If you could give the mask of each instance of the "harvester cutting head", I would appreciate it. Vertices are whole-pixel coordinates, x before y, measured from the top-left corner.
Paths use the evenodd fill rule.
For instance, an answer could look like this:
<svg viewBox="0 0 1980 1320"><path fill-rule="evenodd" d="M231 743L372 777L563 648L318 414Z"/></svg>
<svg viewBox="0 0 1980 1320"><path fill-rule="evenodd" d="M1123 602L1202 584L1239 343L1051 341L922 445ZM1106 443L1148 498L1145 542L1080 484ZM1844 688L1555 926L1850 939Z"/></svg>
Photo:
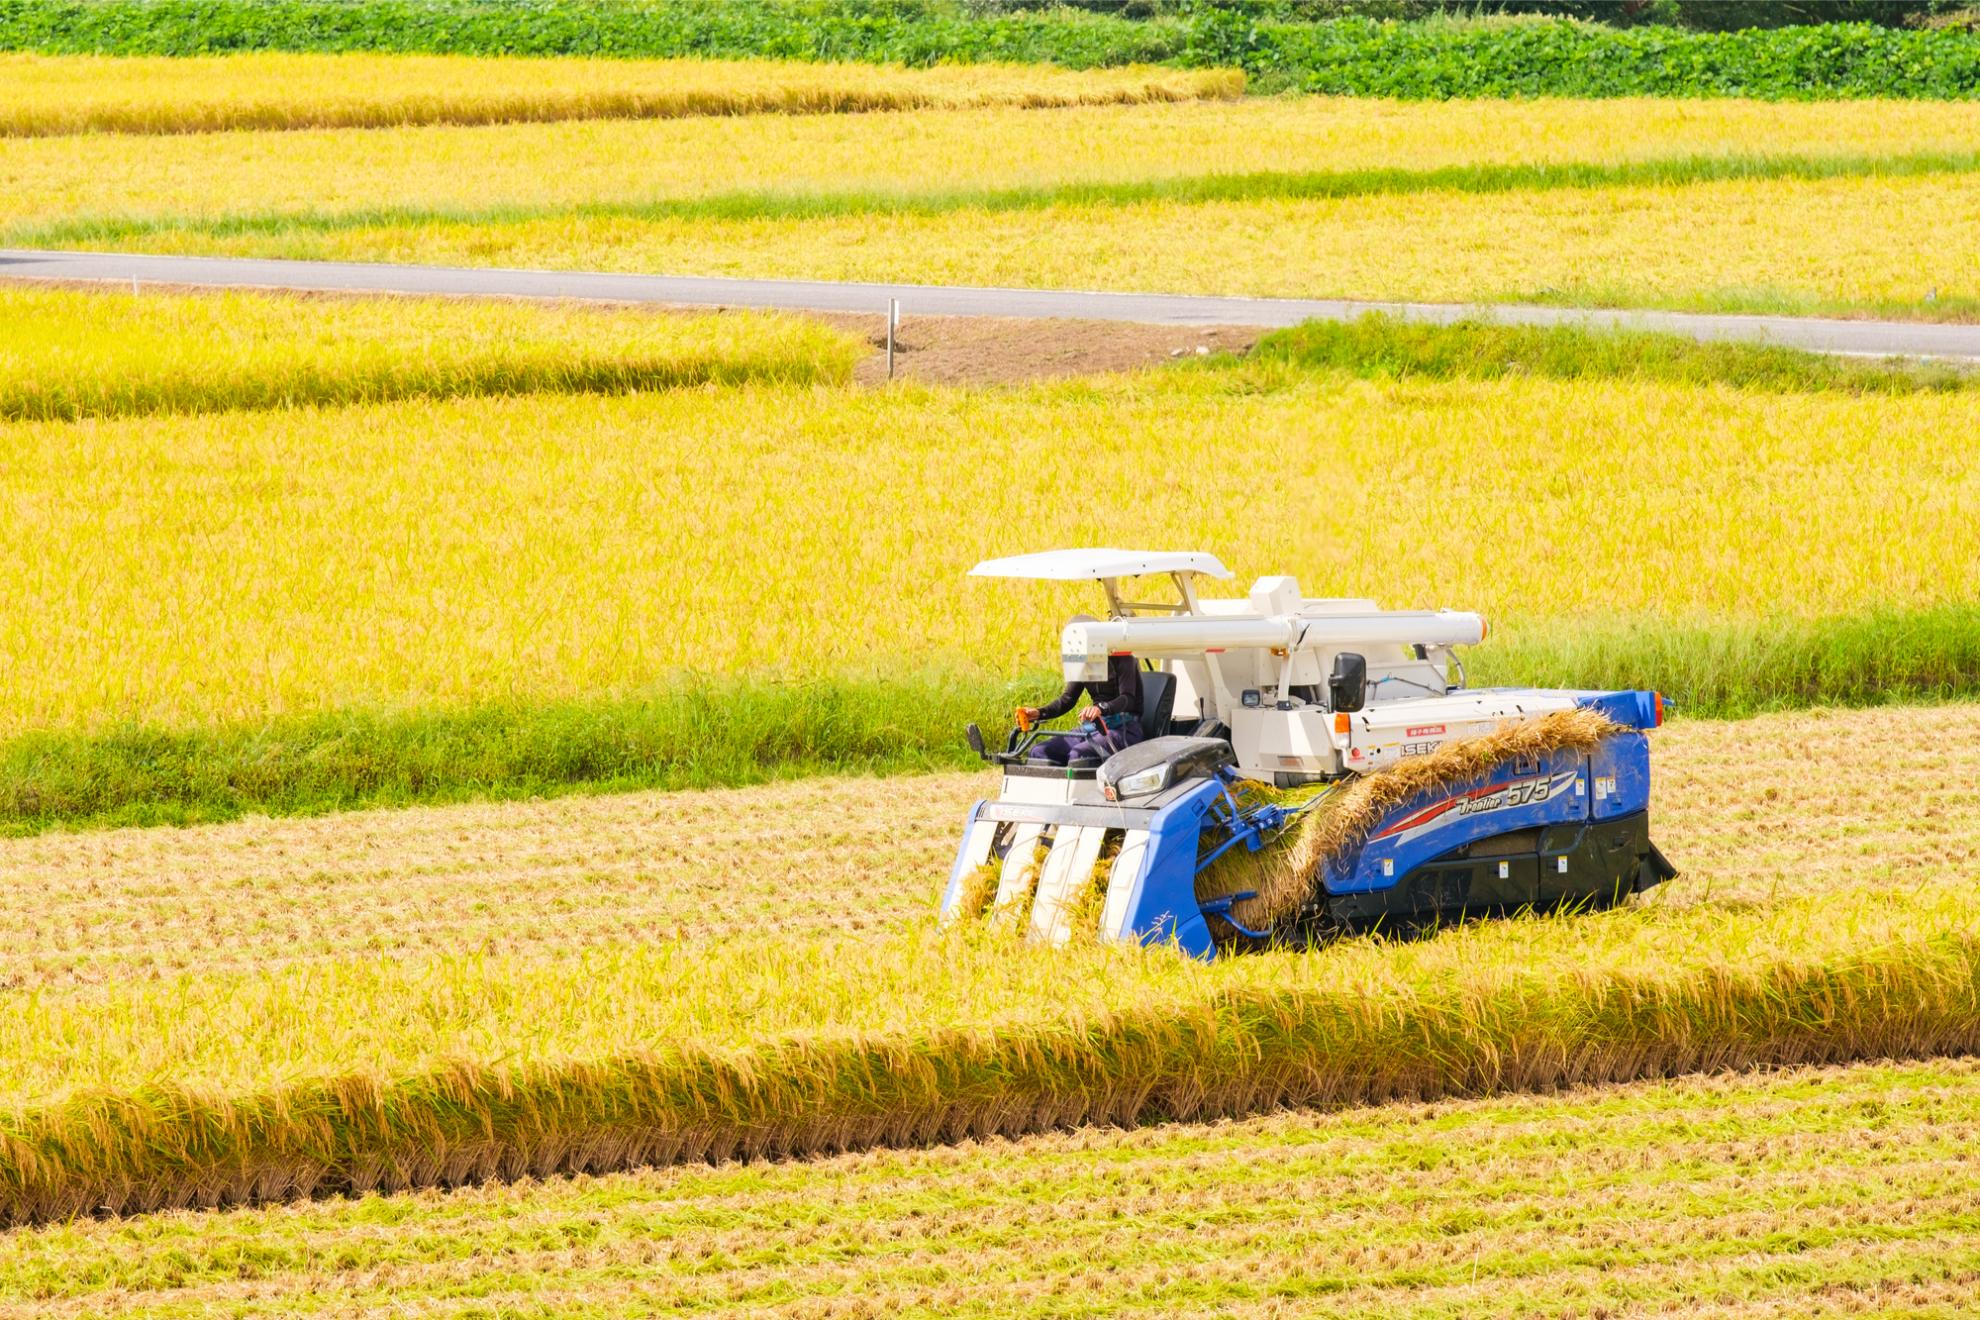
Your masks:
<svg viewBox="0 0 1980 1320"><path fill-rule="evenodd" d="M995 753L971 725L970 744L1003 772L999 796L975 804L941 905L945 922L989 912L1023 922L1034 938L1059 944L1084 933L1111 940L1172 941L1195 956L1309 936L1319 928L1618 900L1675 874L1648 837L1648 730L1662 723L1663 701L1653 692L1467 688L1457 648L1484 640L1485 622L1473 612L1381 610L1372 600L1304 598L1292 577L1261 577L1245 598L1203 598L1198 580L1233 576L1209 554L1070 550L985 561L974 576L1098 582L1108 615L1065 626L1060 661L1069 682L1105 682L1111 659L1128 654L1141 664L1140 741L1094 764L1049 765L1032 755L1043 730L1019 727ZM1253 866L1232 866L1236 854L1264 854Z"/></svg>

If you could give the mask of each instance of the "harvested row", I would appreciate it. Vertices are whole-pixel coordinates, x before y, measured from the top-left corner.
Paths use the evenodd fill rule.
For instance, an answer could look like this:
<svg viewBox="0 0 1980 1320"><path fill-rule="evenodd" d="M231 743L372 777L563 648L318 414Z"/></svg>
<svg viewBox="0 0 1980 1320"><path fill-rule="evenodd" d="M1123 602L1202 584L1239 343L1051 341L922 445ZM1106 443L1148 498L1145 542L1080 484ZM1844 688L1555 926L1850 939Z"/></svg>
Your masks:
<svg viewBox="0 0 1980 1320"><path fill-rule="evenodd" d="M316 819L254 819L196 829L63 833L0 841L0 989L55 989L368 958L419 959L465 950L516 958L558 958L592 946L648 941L872 935L922 920L932 909L968 803L989 787L980 773L879 779L816 779L741 790L657 793L340 814ZM1980 705L1771 715L1737 722L1679 720L1655 734L1654 831L1683 874L1653 894L1655 905L1746 904L1867 884L1898 891L1968 885L1980 863Z"/></svg>
<svg viewBox="0 0 1980 1320"><path fill-rule="evenodd" d="M373 217L355 227L138 231L112 242L150 252L653 272L718 276L1436 301L1518 301L1802 314L1851 312L1930 319L1966 319L1980 311L1980 278L1967 254L1980 245L1969 176L1956 172L1885 178L1772 179L1498 192L1393 192L1351 197L1208 201L1068 202L1039 209L850 214L808 218L567 212L543 216ZM1791 233L1771 222L1782 213L1803 217Z"/></svg>
<svg viewBox="0 0 1980 1320"><path fill-rule="evenodd" d="M1600 182L1657 183L1824 168L1860 175L1923 161L1970 161L1980 130L1980 104L1900 102L1781 105L1733 101L1490 101L1407 103L1347 98L1274 98L1067 108L1043 115L1007 106L855 116L769 116L384 129L359 134L321 130L158 137L137 154L118 136L0 140L0 233L16 245L79 245L175 225L307 230L374 222L379 217L508 221L546 210L698 205L702 219L960 209L996 196L1023 208L1078 201L1080 188L1224 188L1259 199L1470 189L1497 192Z"/></svg>
<svg viewBox="0 0 1980 1320"><path fill-rule="evenodd" d="M113 731L128 720L170 732L336 710L455 711L497 695L514 704L667 692L680 673L787 678L793 701L855 675L910 679L947 666L1003 677L1034 672L1086 591L1014 589L964 577L971 563L1012 549L1009 529L1022 523L1032 545L1126 543L1213 549L1240 575L1293 571L1314 594L1367 594L1393 607L1477 607L1496 623L1476 671L1620 682L1641 673L1683 702L1708 682L1717 708L1957 682L1970 629L1960 610L1980 592L1980 452L1971 446L1980 394L1756 393L1622 380L1364 381L1341 374L1237 366L1008 389L841 391L769 386L609 397L565 395L5 427L0 569L11 603L0 623L0 736L50 730ZM1038 494L1088 489L1094 472L1191 473L1106 506ZM888 711L879 691L823 731L923 729L927 710ZM1837 616L1873 619L1846 648L1809 622ZM1631 642L1594 657L1573 650L1577 637L1617 641ZM1860 438L1872 433L1885 461L1864 465ZM1644 562L1688 565L1684 575L1644 573ZM1251 463L1227 461L1241 435ZM1281 475L1261 488L1253 463Z"/></svg>
<svg viewBox="0 0 1980 1320"><path fill-rule="evenodd" d="M1243 93L1244 75L1236 70L1185 70L1139 66L1083 71L1033 65L949 65L925 70L892 65L747 61L481 58L435 55L328 55L260 52L189 58L0 55L0 138L100 132L159 134L244 130L501 124L514 122L764 114L825 114L999 105L1033 108L1235 97Z"/></svg>
<svg viewBox="0 0 1980 1320"><path fill-rule="evenodd" d="M1115 1314L1232 1313L1437 1319L1486 1311L1508 1317L1689 1312L1822 1317L1885 1308L1950 1311L1969 1301L1980 1266L1971 1151L1980 1135L1980 1077L1970 1061L1941 1059L1574 1091L1566 1095L1404 1105L1115 1132L1095 1131L781 1164L662 1170L237 1211L51 1225L0 1238L0 1313L313 1315L394 1309L428 1316L543 1311L572 1316L811 1314L856 1302L873 1313L1040 1317L1087 1309Z"/></svg>
<svg viewBox="0 0 1980 1320"><path fill-rule="evenodd" d="M367 403L401 399L564 392L617 393L763 380L795 384L847 382L862 345L810 318L756 314L682 316L630 310L398 298L290 298L246 294L150 295L0 287L0 317L8 331L0 346L0 421L53 420Z"/></svg>
<svg viewBox="0 0 1980 1320"><path fill-rule="evenodd" d="M1039 948L981 928L867 940L599 947L553 962L460 956L408 964L364 962L0 996L0 1217L17 1222L126 1211L680 1162L934 1142L1084 1124L1198 1119L1278 1108L1537 1089L1747 1067L1970 1052L1980 1044L1980 901L1965 887L1897 894L1857 888L1750 910L1710 904L1475 925L1415 944L1348 941L1321 951L1194 964L1165 949Z"/></svg>
<svg viewBox="0 0 1980 1320"><path fill-rule="evenodd" d="M806 780L761 787L343 813L313 819L255 818L218 826L55 833L0 842L0 986L17 989L150 980L179 973L236 972L354 957L415 958L466 950L503 955L559 957L589 946L642 941L873 933L927 916L955 847L956 823L985 785L977 774Z"/></svg>

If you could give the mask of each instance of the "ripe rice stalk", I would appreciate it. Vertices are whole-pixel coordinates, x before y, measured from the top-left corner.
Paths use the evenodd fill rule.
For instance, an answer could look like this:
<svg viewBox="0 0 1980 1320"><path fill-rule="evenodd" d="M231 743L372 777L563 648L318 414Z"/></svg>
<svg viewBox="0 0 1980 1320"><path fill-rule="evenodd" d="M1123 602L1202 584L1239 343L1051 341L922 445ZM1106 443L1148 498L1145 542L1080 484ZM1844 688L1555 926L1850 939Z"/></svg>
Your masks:
<svg viewBox="0 0 1980 1320"><path fill-rule="evenodd" d="M1412 944L1352 940L1317 954L1266 954L1203 967L1159 948L1041 947L968 930L875 942L599 950L555 965L460 959L417 969L362 962L300 974L120 986L60 997L8 992L0 1049L9 1064L0 1116L0 1218L19 1224L105 1209L120 1212L677 1162L782 1156L1096 1124L1224 1117L1275 1109L1528 1090L1692 1072L1963 1052L1980 1047L1980 902L1963 890L1925 896L1859 891L1754 910L1715 907L1512 920Z"/></svg>
<svg viewBox="0 0 1980 1320"><path fill-rule="evenodd" d="M631 211L644 204L704 203L702 219L774 218L778 213L859 215L970 204L972 197L1066 190L1056 204L1075 204L1079 187L1192 182L1223 187L1300 180L1342 196L1424 190L1528 191L1573 182L1580 168L1605 177L1677 184L1752 170L1758 177L1801 161L1870 173L1905 160L1969 157L1980 134L1980 102L1508 101L1397 102L1351 98L1269 98L1066 108L1045 116L1009 106L856 116L756 115L690 119L517 124L494 130L447 126L157 136L139 153L120 135L11 140L5 150L10 187L0 190L0 239L13 246L99 247L144 231L185 227L287 234L290 239L380 217L496 223L562 207Z"/></svg>
<svg viewBox="0 0 1980 1320"><path fill-rule="evenodd" d="M1073 942L1092 943L1098 940L1110 873L1122 845L1122 836L1117 832L1111 832L1086 877L1076 883L1066 902L1063 915Z"/></svg>
<svg viewBox="0 0 1980 1320"><path fill-rule="evenodd" d="M1317 1317L1450 1313L1449 1300L1489 1296L1494 1315L1680 1313L1713 1304L1778 1315L1822 1315L1870 1294L1949 1316L1973 1293L1971 1147L1980 1123L1980 1061L1941 1059L1640 1083L1626 1088L1321 1112L1283 1111L1234 1123L1174 1124L1126 1132L1086 1129L1005 1143L486 1186L440 1195L331 1201L147 1221L81 1220L13 1233L0 1264L0 1294L21 1309L214 1309L248 1295L262 1313L416 1313L526 1285L532 1305L569 1297L598 1314L736 1309L769 1285L784 1308L843 1305L851 1270L871 1315L954 1309L1013 1316L1064 1308L1062 1290L1077 1289L1082 1305L1235 1311L1262 1294L1320 1300ZM856 1204L859 1229L821 1234L820 1220ZM545 1234L582 1226L583 1249L544 1249ZM691 1269L655 1270L655 1236L664 1230L668 1258Z"/></svg>
<svg viewBox="0 0 1980 1320"><path fill-rule="evenodd" d="M1050 844L1040 841L1033 846L1029 858L1023 862L1017 877L1012 897L1007 901L996 905L992 912L992 928L998 931L1013 934L1022 933L1028 923L1045 864L1050 854ZM993 887L993 896L999 891Z"/></svg>
<svg viewBox="0 0 1980 1320"><path fill-rule="evenodd" d="M105 752L78 751L76 783L151 782L193 731L217 731L185 758L227 768L224 788L238 795L326 757L408 764L390 745L426 740L435 750L406 774L444 768L442 744L485 755L491 781L563 782L573 764L638 774L615 727L648 728L647 698L688 746L719 747L732 764L783 764L850 741L871 753L897 728L922 756L954 714L976 719L1012 677L1035 674L1064 618L1094 604L1090 587L1015 587L966 577L971 563L1007 551L1018 520L1040 544L1188 544L1214 550L1240 577L1291 571L1314 593L1362 593L1394 608L1475 608L1494 620L1493 640L1469 653L1474 679L1656 686L1701 710L1973 689L1971 601L1980 595L1980 523L1961 514L1980 499L1979 392L1863 397L1612 380L1359 380L1341 373L1242 363L1221 369L1007 389L857 391L794 385L398 402L363 407L0 424L0 582L0 737L55 730L122 740ZM1082 502L1038 502L1030 490L1075 488L1096 466L1129 461L1196 473L1191 491L1155 490L1102 521ZM1575 559L1511 572L1445 513L1459 483L1469 512L1515 542L1600 524ZM777 720L739 719L718 697L741 683L768 686ZM1267 486L1218 456L1237 433L1283 478ZM21 751L44 794L68 784L69 755ZM278 718L328 720L296 735L318 750L261 734ZM1342 524L1322 529L1300 513L1324 489ZM1660 473L1653 485L1612 456L1623 446ZM1205 525L1204 501L1252 515ZM1398 519L1419 530L1400 552L1385 528ZM751 581L761 590L709 593L707 581ZM1875 433L1883 462L1863 464L1860 437ZM1644 563L1687 564L1681 575L1643 573ZM38 357L27 379L51 380L54 362Z"/></svg>
<svg viewBox="0 0 1980 1320"><path fill-rule="evenodd" d="M1197 878L1199 899L1251 890L1255 896L1234 903L1231 914L1247 928L1269 928L1293 914L1313 893L1316 879L1333 860L1361 845L1389 811L1416 799L1450 791L1481 778L1508 761L1541 757L1564 751L1588 752L1620 727L1599 711L1581 707L1550 713L1536 720L1509 722L1489 734L1451 742L1426 755L1408 757L1387 768L1357 777L1327 795L1266 849L1254 855L1235 848L1225 857L1250 862L1237 877L1215 866Z"/></svg>
<svg viewBox="0 0 1980 1320"><path fill-rule="evenodd" d="M964 920L979 918L987 911L999 885L1002 863L992 860L975 868L964 877L958 899L957 911Z"/></svg>
<svg viewBox="0 0 1980 1320"><path fill-rule="evenodd" d="M1480 193L1457 191L1221 201L1070 202L1045 209L780 218L564 213L513 220L378 217L330 232L163 232L134 235L116 245L142 251L642 272L667 271L727 276L1383 300L1518 302L1793 313L1856 311L1923 319L1967 319L1980 309L1980 275L1966 255L1980 246L1970 176L1959 172L1899 178L1769 179Z"/></svg>
<svg viewBox="0 0 1980 1320"><path fill-rule="evenodd" d="M1078 71L1045 65L942 65L931 68L773 61L644 60L254 52L189 58L0 55L0 138L95 132L154 134L451 124L482 125L569 120L768 114L826 114L1000 105L1036 108L1236 97L1243 92L1244 74L1237 70L1186 70L1141 65Z"/></svg>
<svg viewBox="0 0 1980 1320"><path fill-rule="evenodd" d="M237 293L132 295L122 292L0 287L0 318L9 330L0 344L0 421L54 420L386 402L397 399L550 393L627 393L763 380L799 384L845 382L863 349L852 337L807 318L755 314L685 315L626 309L409 298L321 298Z"/></svg>

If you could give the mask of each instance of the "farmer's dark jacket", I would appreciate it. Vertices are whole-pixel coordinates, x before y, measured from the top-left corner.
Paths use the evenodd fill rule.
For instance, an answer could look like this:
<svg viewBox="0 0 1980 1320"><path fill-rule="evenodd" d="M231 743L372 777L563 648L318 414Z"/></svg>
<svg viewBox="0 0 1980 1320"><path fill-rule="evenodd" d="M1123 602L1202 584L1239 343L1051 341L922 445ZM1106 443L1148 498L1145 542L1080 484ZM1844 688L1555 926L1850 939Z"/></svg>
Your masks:
<svg viewBox="0 0 1980 1320"><path fill-rule="evenodd" d="M1104 716L1136 715L1140 712L1142 697L1138 666L1132 655L1114 655L1109 657L1107 680L1096 683L1069 682L1057 697L1039 709L1039 719L1049 720L1065 714L1078 704L1082 691L1089 693L1092 703L1098 706Z"/></svg>

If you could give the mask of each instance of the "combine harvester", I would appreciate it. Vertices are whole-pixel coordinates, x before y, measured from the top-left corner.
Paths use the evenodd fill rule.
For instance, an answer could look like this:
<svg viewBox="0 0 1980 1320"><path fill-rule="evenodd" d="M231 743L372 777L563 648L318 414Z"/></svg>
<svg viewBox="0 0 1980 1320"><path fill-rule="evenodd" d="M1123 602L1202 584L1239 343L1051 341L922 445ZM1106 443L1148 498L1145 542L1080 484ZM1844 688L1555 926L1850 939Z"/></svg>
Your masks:
<svg viewBox="0 0 1980 1320"><path fill-rule="evenodd" d="M1061 638L1067 680L1104 681L1110 655L1131 654L1141 663L1143 741L1107 759L1061 767L1035 763L1026 754L1044 731L1019 726L995 753L972 724L970 744L1004 774L999 797L974 804L942 903L943 920L958 920L975 904L1025 920L1032 938L1061 944L1092 919L1101 939L1175 943L1191 955L1309 939L1323 931L1460 915L1611 903L1676 874L1649 838L1647 730L1662 723L1663 701L1655 692L1466 688L1456 648L1482 642L1487 626L1475 612L1385 611L1367 599L1305 599L1292 577L1261 577L1242 600L1200 597L1198 579L1233 577L1211 554L1065 550L984 561L973 576L1100 583L1108 617L1068 624ZM1283 835L1367 776L1389 770L1463 765L1461 741L1504 735L1581 707L1596 736L1475 767L1394 802L1364 797L1365 826L1291 882L1260 926L1256 891L1217 893L1213 865L1234 849L1297 856ZM1167 577L1175 599L1154 604L1124 595L1124 581ZM1087 895L1105 883L1097 915Z"/></svg>

